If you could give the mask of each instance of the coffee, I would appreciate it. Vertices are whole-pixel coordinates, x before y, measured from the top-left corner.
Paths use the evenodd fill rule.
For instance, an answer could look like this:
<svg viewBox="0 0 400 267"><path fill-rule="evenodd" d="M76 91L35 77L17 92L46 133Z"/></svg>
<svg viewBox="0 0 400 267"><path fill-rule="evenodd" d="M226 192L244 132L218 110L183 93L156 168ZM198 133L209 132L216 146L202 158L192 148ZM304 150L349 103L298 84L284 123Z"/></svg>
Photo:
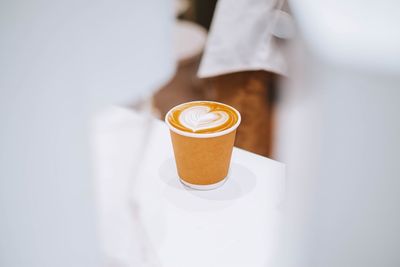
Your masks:
<svg viewBox="0 0 400 267"><path fill-rule="evenodd" d="M234 126L239 120L238 112L231 107L221 103L206 101L196 101L194 102L185 103L174 108L170 111L167 117L169 124L177 129L185 132L198 133L214 133L226 130Z"/></svg>
<svg viewBox="0 0 400 267"><path fill-rule="evenodd" d="M195 101L179 105L171 109L167 114L165 120L169 127L174 151L178 174L182 182L188 186L197 189L211 189L220 186L225 180L227 176L237 127L240 123L240 115L238 111L231 107L222 103L207 101Z"/></svg>

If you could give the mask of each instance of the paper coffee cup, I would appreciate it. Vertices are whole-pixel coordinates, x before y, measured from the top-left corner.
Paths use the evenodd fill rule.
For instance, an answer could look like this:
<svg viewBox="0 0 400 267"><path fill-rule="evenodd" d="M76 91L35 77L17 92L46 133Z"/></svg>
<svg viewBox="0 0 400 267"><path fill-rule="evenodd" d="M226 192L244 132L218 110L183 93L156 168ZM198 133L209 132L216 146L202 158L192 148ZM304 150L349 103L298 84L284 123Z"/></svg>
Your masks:
<svg viewBox="0 0 400 267"><path fill-rule="evenodd" d="M165 121L170 129L171 138L174 152L176 165L178 174L183 184L192 188L202 190L206 190L216 188L224 183L228 175L229 167L237 128L241 120L240 113L232 107L221 103L209 101L195 101L184 103L173 108L166 114ZM213 103L227 107L237 115L237 121L230 128L211 133L200 133L184 131L171 124L168 118L173 111L181 106L191 103L195 104L200 102L203 103Z"/></svg>

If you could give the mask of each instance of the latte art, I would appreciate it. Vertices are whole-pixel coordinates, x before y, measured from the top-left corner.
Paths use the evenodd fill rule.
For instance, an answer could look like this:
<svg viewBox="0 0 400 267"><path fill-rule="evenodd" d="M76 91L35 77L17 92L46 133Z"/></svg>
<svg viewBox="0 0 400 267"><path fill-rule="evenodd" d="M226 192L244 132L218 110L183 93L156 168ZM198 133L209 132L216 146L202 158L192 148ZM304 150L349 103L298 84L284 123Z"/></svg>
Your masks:
<svg viewBox="0 0 400 267"><path fill-rule="evenodd" d="M196 102L191 102L183 104L172 109L167 118L168 122L174 127L185 132L200 133L213 133L222 131L228 129L236 124L238 120L238 115L234 109L226 105L214 102L202 101L198 101Z"/></svg>
<svg viewBox="0 0 400 267"><path fill-rule="evenodd" d="M201 131L199 130L204 130L217 127L222 125L229 119L229 115L223 111L217 111L211 112L211 108L206 106L193 106L182 111L178 119L181 124L185 127L192 130L194 132Z"/></svg>

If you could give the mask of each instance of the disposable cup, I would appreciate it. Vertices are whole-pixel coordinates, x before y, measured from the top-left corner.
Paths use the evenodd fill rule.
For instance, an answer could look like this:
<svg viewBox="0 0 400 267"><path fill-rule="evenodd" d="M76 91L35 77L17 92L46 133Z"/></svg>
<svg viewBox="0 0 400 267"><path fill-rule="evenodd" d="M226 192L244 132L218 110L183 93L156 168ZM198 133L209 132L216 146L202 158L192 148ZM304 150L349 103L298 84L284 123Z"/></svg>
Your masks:
<svg viewBox="0 0 400 267"><path fill-rule="evenodd" d="M227 179L236 132L241 120L240 113L232 107L225 104L209 101L194 101L188 103L203 102L208 102L215 103L226 106L231 109L236 113L238 118L236 123L231 127L222 131L213 133L200 133L188 132L178 129L171 124L168 119L169 115L174 109L186 104L184 103L173 108L168 112L165 118L165 122L169 127L174 153L177 170L180 179L183 184L191 188L201 190L207 190L216 188L222 185Z"/></svg>

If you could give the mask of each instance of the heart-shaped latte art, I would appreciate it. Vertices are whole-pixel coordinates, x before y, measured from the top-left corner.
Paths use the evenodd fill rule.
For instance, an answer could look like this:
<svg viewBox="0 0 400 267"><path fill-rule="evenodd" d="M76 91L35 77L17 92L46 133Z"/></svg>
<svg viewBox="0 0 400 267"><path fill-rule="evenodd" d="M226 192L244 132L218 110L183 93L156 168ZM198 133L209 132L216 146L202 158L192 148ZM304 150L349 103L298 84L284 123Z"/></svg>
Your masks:
<svg viewBox="0 0 400 267"><path fill-rule="evenodd" d="M228 121L229 116L226 112L222 111L211 110L211 108L203 105L199 105L197 106L193 106L186 109L182 111L179 117L179 122L185 127L195 132L203 130L215 128L222 125Z"/></svg>

